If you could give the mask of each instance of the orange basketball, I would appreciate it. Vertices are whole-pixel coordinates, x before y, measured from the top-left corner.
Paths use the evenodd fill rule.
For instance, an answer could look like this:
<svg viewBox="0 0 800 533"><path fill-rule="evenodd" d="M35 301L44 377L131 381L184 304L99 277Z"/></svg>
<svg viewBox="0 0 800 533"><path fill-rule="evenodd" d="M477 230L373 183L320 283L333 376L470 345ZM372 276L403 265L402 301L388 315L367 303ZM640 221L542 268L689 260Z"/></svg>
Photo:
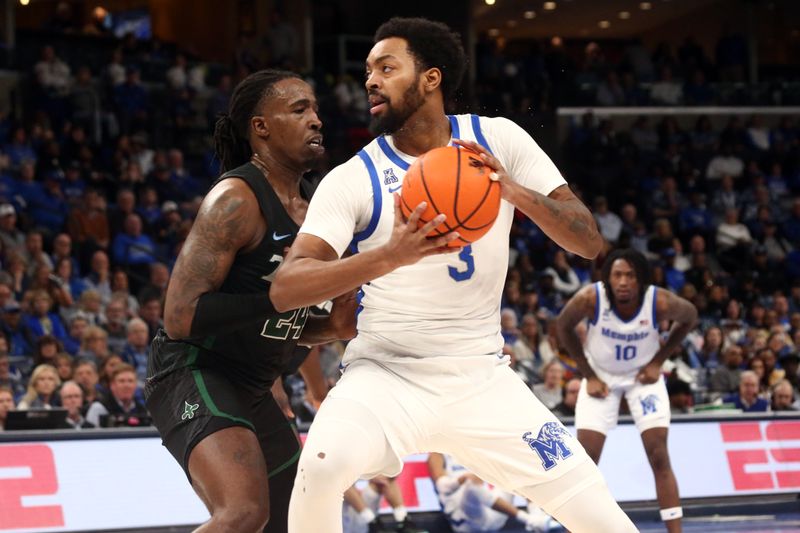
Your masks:
<svg viewBox="0 0 800 533"><path fill-rule="evenodd" d="M433 149L418 157L405 174L401 194L401 210L406 219L421 202L425 201L428 205L419 222L420 227L433 219L437 214L444 213L447 217L443 224L433 230L428 236L434 237L453 231L458 231L461 237L448 244L452 247L466 246L479 239L490 230L499 212L501 196L500 184L490 179L491 169L485 165L476 153L458 146L448 146Z"/></svg>

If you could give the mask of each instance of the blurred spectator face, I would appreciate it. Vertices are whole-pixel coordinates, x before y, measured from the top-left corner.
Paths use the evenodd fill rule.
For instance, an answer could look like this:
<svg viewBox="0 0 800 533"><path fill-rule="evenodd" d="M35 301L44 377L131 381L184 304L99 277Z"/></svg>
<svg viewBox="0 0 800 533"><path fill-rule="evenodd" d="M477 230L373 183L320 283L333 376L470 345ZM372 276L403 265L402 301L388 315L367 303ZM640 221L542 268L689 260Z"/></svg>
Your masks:
<svg viewBox="0 0 800 533"><path fill-rule="evenodd" d="M89 313L99 314L101 310L101 298L97 292L93 291L86 291L81 295L80 304L81 309Z"/></svg>
<svg viewBox="0 0 800 533"><path fill-rule="evenodd" d="M137 237L141 235L142 231L142 224L141 220L139 216L135 214L130 214L125 218L124 227L125 233L133 237Z"/></svg>
<svg viewBox="0 0 800 533"><path fill-rule="evenodd" d="M501 312L501 329L504 331L511 331L516 329L518 324L516 314L513 310L505 309Z"/></svg>
<svg viewBox="0 0 800 533"><path fill-rule="evenodd" d="M764 324L766 328L770 328L775 325L779 324L779 319L778 315L776 311L772 309L767 309L764 314Z"/></svg>
<svg viewBox="0 0 800 533"><path fill-rule="evenodd" d="M17 307L16 309L12 309L4 310L2 314L2 319L7 325L11 330L16 330L19 325L21 318L21 310Z"/></svg>
<svg viewBox="0 0 800 533"><path fill-rule="evenodd" d="M0 380L8 380L10 373L10 361L8 355L5 353L0 354Z"/></svg>
<svg viewBox="0 0 800 533"><path fill-rule="evenodd" d="M726 318L734 320L741 318L741 306L737 300L731 299L728 303L726 310Z"/></svg>
<svg viewBox="0 0 800 533"><path fill-rule="evenodd" d="M58 257L69 257L71 254L71 237L68 235L63 233L56 236L53 242L53 248L54 254Z"/></svg>
<svg viewBox="0 0 800 533"><path fill-rule="evenodd" d="M723 338L722 333L720 329L716 327L712 327L707 330L706 334L704 339L703 350L707 352L714 351L719 351L722 343Z"/></svg>
<svg viewBox="0 0 800 533"><path fill-rule="evenodd" d="M577 402L577 398L579 393L581 381L577 378L573 378L567 383L565 387L565 391L563 401L565 405L569 407L574 409Z"/></svg>
<svg viewBox="0 0 800 533"><path fill-rule="evenodd" d="M768 342L768 348L762 350L758 353L758 357L764 362L765 372L771 372L775 367L777 360L776 351L769 346L776 344L772 342Z"/></svg>
<svg viewBox="0 0 800 533"><path fill-rule="evenodd" d="M157 299L153 299L148 301L144 304L140 310L140 315L146 322L151 323L157 323L161 318L161 304Z"/></svg>
<svg viewBox="0 0 800 533"><path fill-rule="evenodd" d="M26 249L31 256L37 255L41 252L43 248L43 244L42 235L37 232L30 232L26 237L25 243Z"/></svg>
<svg viewBox="0 0 800 533"><path fill-rule="evenodd" d="M11 204L3 204L3 215L0 215L0 229L8 232L14 230L16 226L17 217L13 207Z"/></svg>
<svg viewBox="0 0 800 533"><path fill-rule="evenodd" d="M126 309L124 304L118 300L111 300L106 307L105 314L108 321L115 325L119 325L125 323L126 313Z"/></svg>
<svg viewBox="0 0 800 533"><path fill-rule="evenodd" d="M524 336L530 339L534 340L538 339L539 328L537 319L533 316L525 315L522 320L521 331Z"/></svg>
<svg viewBox="0 0 800 533"><path fill-rule="evenodd" d="M92 271L99 273L107 273L109 268L109 261L108 257L105 252L99 251L92 256L91 265Z"/></svg>
<svg viewBox="0 0 800 533"><path fill-rule="evenodd" d="M43 396L48 396L53 394L58 385L58 380L56 370L52 367L47 367L45 371L44 369L36 378L33 384L33 388L39 394Z"/></svg>
<svg viewBox="0 0 800 533"><path fill-rule="evenodd" d="M127 371L117 373L110 383L110 390L115 399L121 402L131 402L134 396L137 384L137 378L135 372Z"/></svg>
<svg viewBox="0 0 800 533"><path fill-rule="evenodd" d="M60 395L62 407L67 410L70 417L77 417L83 404L83 392L78 384L67 382L62 387L60 391Z"/></svg>
<svg viewBox="0 0 800 533"><path fill-rule="evenodd" d="M792 330L795 331L800 330L800 312L796 312L791 314L790 319L790 325Z"/></svg>
<svg viewBox="0 0 800 533"><path fill-rule="evenodd" d="M756 401L758 392L758 379L753 375L749 373L744 373L741 377L739 389L740 397L747 403L753 403Z"/></svg>
<svg viewBox="0 0 800 533"><path fill-rule="evenodd" d="M7 390L0 390L0 421L5 421L7 413L14 410L15 406L13 396L11 392Z"/></svg>
<svg viewBox="0 0 800 533"><path fill-rule="evenodd" d="M63 280L68 281L73 278L72 267L72 263L70 258L64 257L59 260L57 264L56 271L57 276Z"/></svg>
<svg viewBox="0 0 800 533"><path fill-rule="evenodd" d="M74 380L87 390L93 390L99 381L99 377L98 372L94 363L87 361L83 361L77 365L74 371Z"/></svg>
<svg viewBox="0 0 800 533"><path fill-rule="evenodd" d="M85 331L88 326L88 322L84 317L77 316L71 321L69 329L69 335L74 339L81 339Z"/></svg>
<svg viewBox="0 0 800 533"><path fill-rule="evenodd" d="M734 182L732 176L728 175L724 175L721 181L722 190L729 191L733 190L734 184Z"/></svg>
<svg viewBox="0 0 800 533"><path fill-rule="evenodd" d="M183 169L183 155L181 151L177 149L171 149L168 153L168 158L169 166L174 169Z"/></svg>
<svg viewBox="0 0 800 533"><path fill-rule="evenodd" d="M631 224L636 220L637 216L637 211L636 207L632 204L628 203L623 206L621 210L621 217L626 223Z"/></svg>
<svg viewBox="0 0 800 533"><path fill-rule="evenodd" d="M73 372L72 363L72 358L67 354L62 353L56 356L55 360L57 372L62 382L72 379Z"/></svg>
<svg viewBox="0 0 800 533"><path fill-rule="evenodd" d="M50 310L52 303L50 296L45 293L41 293L34 298L33 303L33 308L34 314L41 317L46 315Z"/></svg>
<svg viewBox="0 0 800 533"><path fill-rule="evenodd" d="M690 241L690 250L692 254L700 253L704 253L706 248L705 241L703 237L699 235L695 235Z"/></svg>
<svg viewBox="0 0 800 533"><path fill-rule="evenodd" d="M640 288L636 273L632 265L623 259L618 259L612 264L609 275L609 283L616 303L626 305L638 300Z"/></svg>
<svg viewBox="0 0 800 533"><path fill-rule="evenodd" d="M58 346L54 339L51 338L45 341L40 341L41 343L39 347L39 353L42 359L46 361L53 361L58 353Z"/></svg>
<svg viewBox="0 0 800 533"><path fill-rule="evenodd" d="M790 383L784 380L778 383L773 390L772 397L772 410L792 410L792 405L794 401L794 395L792 387Z"/></svg>
<svg viewBox="0 0 800 533"><path fill-rule="evenodd" d="M146 324L140 320L133 320L128 327L127 340L130 345L138 349L144 349L149 343L149 330Z"/></svg>
<svg viewBox="0 0 800 533"><path fill-rule="evenodd" d="M166 288L169 280L169 271L166 265L162 263L155 263L151 266L150 273L150 283L155 286L161 288Z"/></svg>
<svg viewBox="0 0 800 533"><path fill-rule="evenodd" d="M12 297L12 291L10 287L4 283L0 283L0 308L1 310Z"/></svg>
<svg viewBox="0 0 800 533"><path fill-rule="evenodd" d="M594 204L594 208L595 212L602 215L608 213L608 206L607 201L605 197L600 196L596 198Z"/></svg>
<svg viewBox="0 0 800 533"><path fill-rule="evenodd" d="M742 348L734 344L724 351L724 360L726 367L732 370L740 367L742 363L743 359L743 353Z"/></svg>
<svg viewBox="0 0 800 533"><path fill-rule="evenodd" d="M762 379L765 374L765 368L763 360L758 357L754 357L756 358L751 359L749 363L749 369L756 373L758 379Z"/></svg>
<svg viewBox="0 0 800 533"><path fill-rule="evenodd" d="M543 376L545 385L550 388L560 387L563 379L564 371L562 365L558 362L554 362L549 365L545 371L544 376Z"/></svg>
<svg viewBox="0 0 800 533"><path fill-rule="evenodd" d="M738 210L734 208L730 208L725 211L724 219L726 224L733 225L738 223Z"/></svg>
<svg viewBox="0 0 800 533"><path fill-rule="evenodd" d="M129 280L127 274L123 271L117 269L112 276L111 285L113 291L117 291L128 292L129 288Z"/></svg>
<svg viewBox="0 0 800 533"><path fill-rule="evenodd" d="M787 316L789 309L788 299L783 295L777 295L774 299L773 309L777 312L779 316Z"/></svg>
<svg viewBox="0 0 800 533"><path fill-rule="evenodd" d="M132 191L128 190L123 190L118 193L117 199L117 204L120 211L127 213L131 213L135 208L135 195Z"/></svg>

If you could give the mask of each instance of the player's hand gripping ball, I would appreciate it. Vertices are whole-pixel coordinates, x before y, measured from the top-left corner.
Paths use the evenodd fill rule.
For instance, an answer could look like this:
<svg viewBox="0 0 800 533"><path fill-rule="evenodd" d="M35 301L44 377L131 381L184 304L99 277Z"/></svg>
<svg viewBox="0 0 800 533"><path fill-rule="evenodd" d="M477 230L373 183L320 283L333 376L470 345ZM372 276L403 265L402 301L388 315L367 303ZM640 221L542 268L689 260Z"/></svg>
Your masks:
<svg viewBox="0 0 800 533"><path fill-rule="evenodd" d="M418 221L420 227L427 223L440 213L444 213L447 217L443 224L432 230L428 237L435 237L457 230L460 237L447 244L451 247L462 247L475 242L490 230L499 212L501 196L501 188L499 183L490 179L492 171L476 153L459 146L446 146L431 150L420 156L409 168L403 180L400 203L403 216L407 219L415 208L423 201L427 202L427 208Z"/></svg>

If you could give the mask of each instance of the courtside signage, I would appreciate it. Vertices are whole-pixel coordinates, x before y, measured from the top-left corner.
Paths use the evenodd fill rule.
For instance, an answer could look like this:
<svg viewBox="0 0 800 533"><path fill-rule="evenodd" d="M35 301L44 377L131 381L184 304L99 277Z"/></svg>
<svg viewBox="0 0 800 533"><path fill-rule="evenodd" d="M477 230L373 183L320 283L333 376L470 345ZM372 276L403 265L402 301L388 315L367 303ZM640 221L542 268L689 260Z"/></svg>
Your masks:
<svg viewBox="0 0 800 533"><path fill-rule="evenodd" d="M0 444L0 532L78 531L197 524L208 518L208 513L190 488L183 472L156 438L116 439L30 442ZM800 421L749 420L738 422L695 422L672 424L669 436L670 455L682 496L688 498L800 492ZM623 502L655 499L653 478L638 433L633 425L621 425L609 433L600 466L615 498ZM408 456L403 473L398 480L408 508L413 512L438 510L439 506L426 466L426 454Z"/></svg>

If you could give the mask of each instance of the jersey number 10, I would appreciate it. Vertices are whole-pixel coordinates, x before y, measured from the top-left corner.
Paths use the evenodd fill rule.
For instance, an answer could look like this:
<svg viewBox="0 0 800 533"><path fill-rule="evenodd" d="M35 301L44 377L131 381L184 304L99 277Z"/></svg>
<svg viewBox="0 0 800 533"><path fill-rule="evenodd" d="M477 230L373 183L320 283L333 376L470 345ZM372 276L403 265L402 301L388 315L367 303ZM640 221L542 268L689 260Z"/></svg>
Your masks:
<svg viewBox="0 0 800 533"><path fill-rule="evenodd" d="M629 346L615 345L616 356L616 360L620 361L624 360L625 361L631 360L635 358L637 354L637 346Z"/></svg>

